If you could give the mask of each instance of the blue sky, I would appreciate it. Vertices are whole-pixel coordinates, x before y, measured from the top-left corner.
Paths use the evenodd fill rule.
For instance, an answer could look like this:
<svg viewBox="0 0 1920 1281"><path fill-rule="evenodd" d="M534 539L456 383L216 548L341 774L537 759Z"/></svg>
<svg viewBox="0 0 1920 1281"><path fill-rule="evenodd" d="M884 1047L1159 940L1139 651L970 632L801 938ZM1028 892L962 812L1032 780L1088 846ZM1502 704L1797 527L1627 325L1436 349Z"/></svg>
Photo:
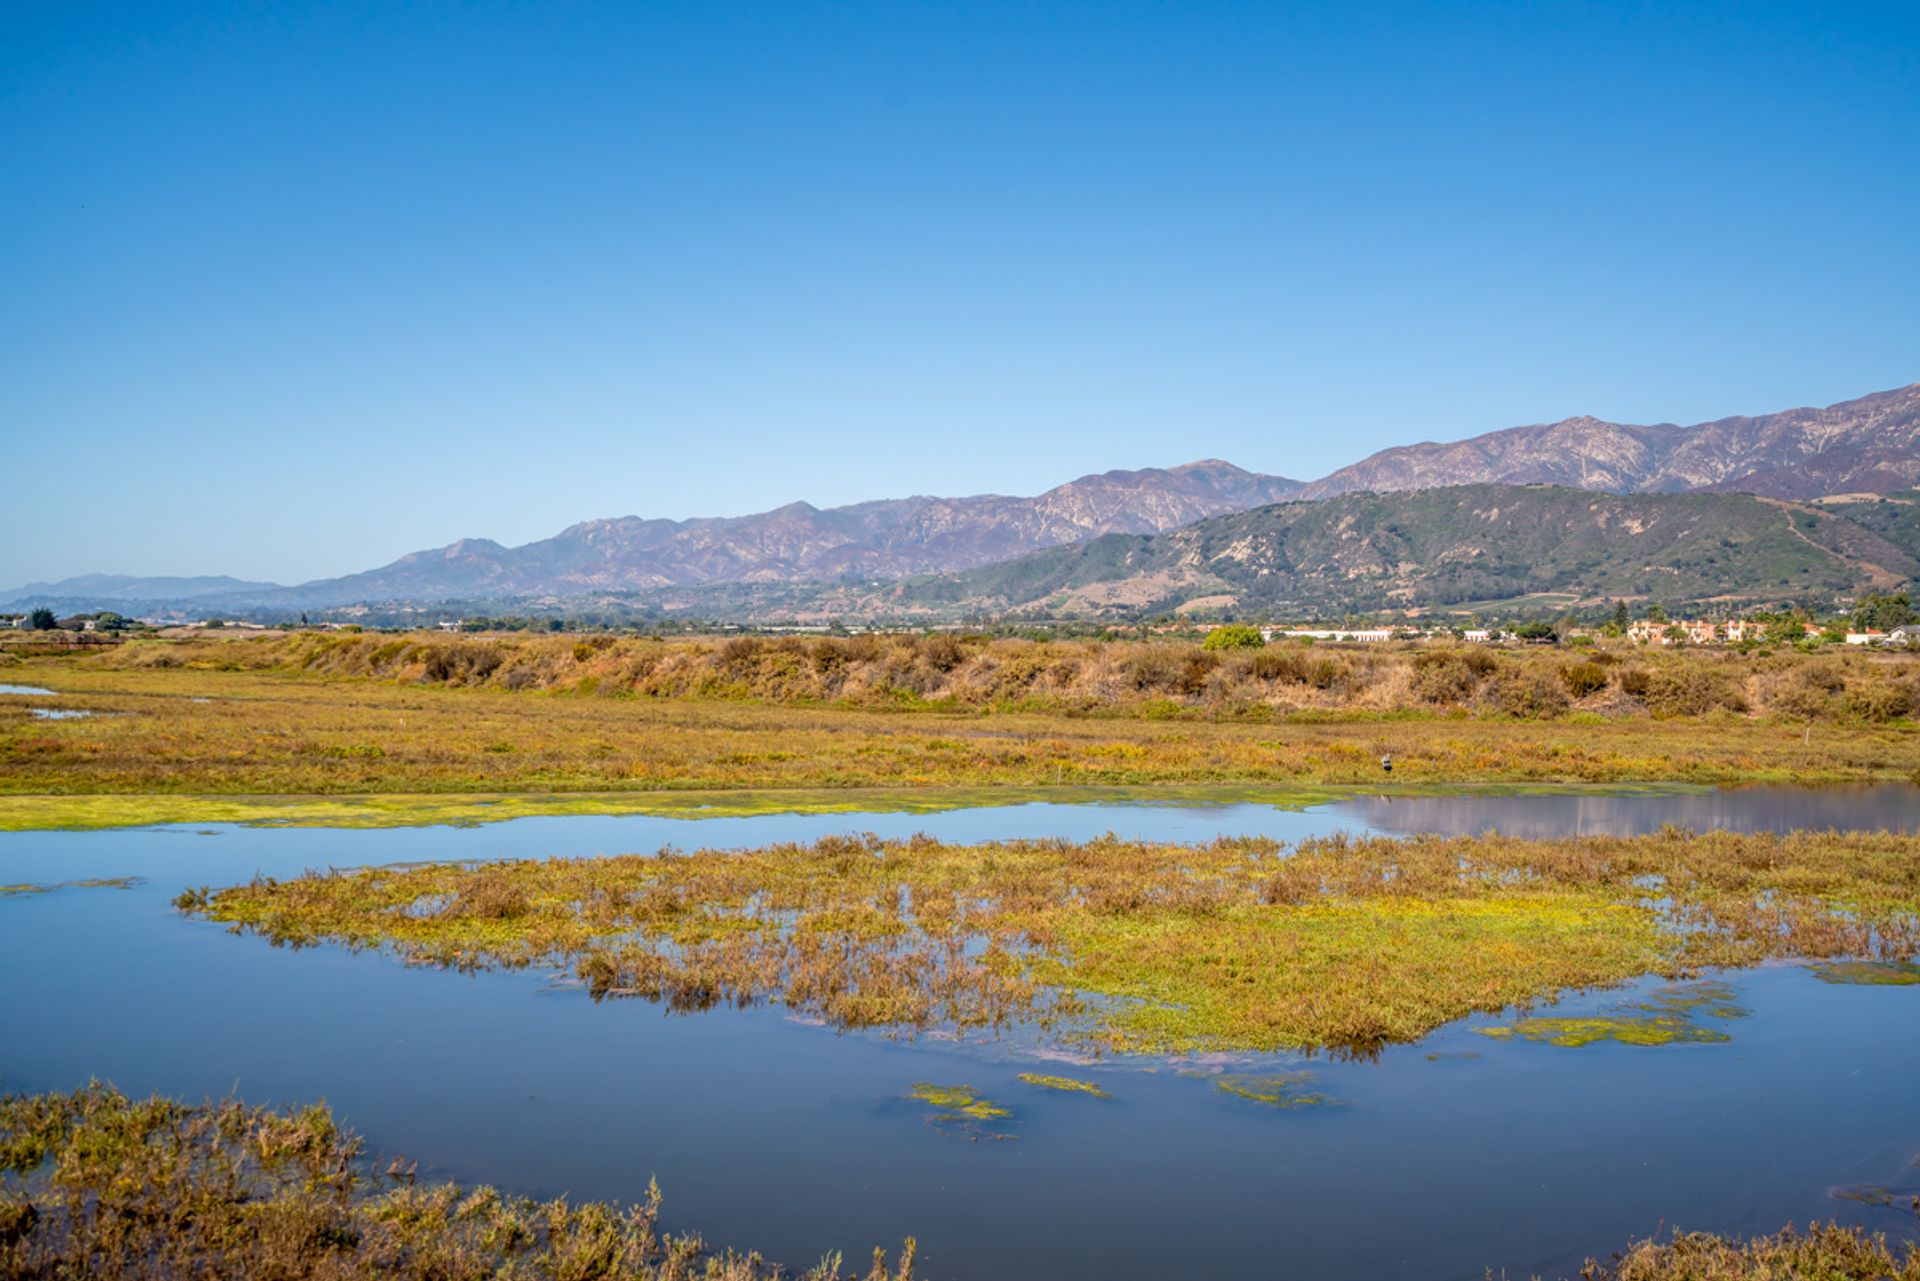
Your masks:
<svg viewBox="0 0 1920 1281"><path fill-rule="evenodd" d="M0 585L83 572L225 573L290 581L357 570L465 535L522 543L589 516L738 514L802 498L824 505L911 493L1033 492L1087 471L1220 456L1257 470L1311 478L1384 446L1578 414L1677 422L1836 400L1920 379L1920 5L1390 5L296 5L13 3L0 10L0 457L12 480L0 512Z"/></svg>

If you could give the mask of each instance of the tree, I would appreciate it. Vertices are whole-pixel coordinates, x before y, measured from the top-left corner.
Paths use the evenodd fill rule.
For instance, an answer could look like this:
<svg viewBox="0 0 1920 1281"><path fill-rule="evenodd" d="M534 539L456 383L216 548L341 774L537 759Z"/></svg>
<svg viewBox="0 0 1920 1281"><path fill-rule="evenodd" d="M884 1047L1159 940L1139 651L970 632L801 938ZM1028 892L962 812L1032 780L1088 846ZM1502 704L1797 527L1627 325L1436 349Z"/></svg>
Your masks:
<svg viewBox="0 0 1920 1281"><path fill-rule="evenodd" d="M1789 616L1781 616L1769 623L1765 630L1765 639L1777 644L1791 644L1803 639L1807 630L1806 625L1800 619Z"/></svg>
<svg viewBox="0 0 1920 1281"><path fill-rule="evenodd" d="M1648 606L1645 617L1648 622L1656 624L1662 624L1668 621L1667 613L1662 606L1656 603Z"/></svg>
<svg viewBox="0 0 1920 1281"><path fill-rule="evenodd" d="M1557 634L1552 624L1536 621L1522 624L1513 630L1513 636L1524 641L1540 643L1551 643L1557 640Z"/></svg>
<svg viewBox="0 0 1920 1281"><path fill-rule="evenodd" d="M1266 644L1260 628L1245 624L1229 624L1215 628L1207 634L1202 644L1203 650L1211 651L1260 648Z"/></svg>
<svg viewBox="0 0 1920 1281"><path fill-rule="evenodd" d="M57 618L51 609L42 607L32 610L29 619L29 627L34 630L54 630L57 625Z"/></svg>
<svg viewBox="0 0 1920 1281"><path fill-rule="evenodd" d="M1610 624L1611 634L1616 636L1625 634L1631 624L1630 614L1624 599L1615 603Z"/></svg>
<svg viewBox="0 0 1920 1281"><path fill-rule="evenodd" d="M1857 605L1851 617L1855 630L1887 632L1914 622L1920 617L1911 606L1910 597L1905 593L1867 596Z"/></svg>

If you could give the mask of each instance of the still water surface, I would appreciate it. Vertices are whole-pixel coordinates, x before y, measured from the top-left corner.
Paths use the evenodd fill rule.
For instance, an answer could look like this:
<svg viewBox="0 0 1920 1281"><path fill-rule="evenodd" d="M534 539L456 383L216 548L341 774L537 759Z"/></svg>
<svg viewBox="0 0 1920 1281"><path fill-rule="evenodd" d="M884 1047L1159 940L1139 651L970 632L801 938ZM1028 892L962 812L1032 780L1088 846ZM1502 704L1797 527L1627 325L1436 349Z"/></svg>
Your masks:
<svg viewBox="0 0 1920 1281"><path fill-rule="evenodd" d="M0 885L138 876L132 889L74 888L0 898L0 1084L15 1091L73 1087L96 1075L131 1090L291 1103L323 1097L379 1151L419 1158L423 1172L537 1193L633 1199L658 1175L670 1224L803 1266L834 1247L854 1254L916 1234L927 1276L946 1279L1206 1276L1480 1278L1485 1268L1555 1273L1665 1226L1744 1232L1831 1215L1901 1232L1902 1218L1830 1194L1860 1183L1920 1190L1919 988L1831 986L1790 965L1730 976L1749 1017L1725 1024L1726 1044L1565 1048L1479 1037L1469 1020L1368 1063L1308 1062L1337 1107L1281 1112L1218 1092L1187 1063L1135 1060L1058 1068L1105 1084L1112 1101L1037 1091L1015 1077L1042 1064L1011 1045L837 1034L766 1009L673 1016L634 1000L595 1005L578 990L533 974L452 975L327 946L297 953L174 914L167 902L181 887L371 863L753 845L857 830L960 841L1104 833L1175 841L1260 833L1285 840L1334 831L1558 834L1684 827L1920 829L1920 787L1605 795L1368 797L1293 812L1259 805L1025 805L924 814L767 815L743 818L537 817L475 828L356 830L162 827L101 832L0 834ZM1008 1142L973 1142L932 1127L906 1093L915 1082L968 1083L1014 1109ZM1569 997L1559 1012L1603 1010L1658 986ZM1235 1062L1236 1072L1300 1067L1293 1058Z"/></svg>

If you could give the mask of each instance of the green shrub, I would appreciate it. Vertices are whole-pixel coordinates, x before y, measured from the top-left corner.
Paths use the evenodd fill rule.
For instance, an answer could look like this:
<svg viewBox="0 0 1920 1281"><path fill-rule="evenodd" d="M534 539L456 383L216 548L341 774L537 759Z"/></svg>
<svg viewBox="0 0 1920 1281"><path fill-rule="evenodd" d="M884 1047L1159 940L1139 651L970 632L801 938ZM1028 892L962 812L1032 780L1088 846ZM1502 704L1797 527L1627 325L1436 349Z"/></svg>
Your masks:
<svg viewBox="0 0 1920 1281"><path fill-rule="evenodd" d="M1216 628L1209 632L1202 643L1203 650L1214 651L1241 649L1258 649L1264 647L1266 642L1259 628L1243 624L1228 624Z"/></svg>

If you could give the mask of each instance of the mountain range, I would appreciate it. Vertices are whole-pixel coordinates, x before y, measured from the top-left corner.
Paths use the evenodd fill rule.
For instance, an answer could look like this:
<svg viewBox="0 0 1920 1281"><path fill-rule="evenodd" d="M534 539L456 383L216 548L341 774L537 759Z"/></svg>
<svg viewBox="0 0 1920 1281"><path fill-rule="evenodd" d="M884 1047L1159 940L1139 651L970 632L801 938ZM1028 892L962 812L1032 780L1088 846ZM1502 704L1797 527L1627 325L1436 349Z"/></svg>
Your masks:
<svg viewBox="0 0 1920 1281"><path fill-rule="evenodd" d="M1730 417L1691 426L1618 424L1585 417L1496 431L1455 443L1425 443L1387 449L1302 487L1297 496L1316 499L1362 490L1385 492L1475 483L1548 484L1618 493L1710 491L1749 493L1802 500L1843 493L1900 491L1920 486L1920 387L1919 383L1822 408L1801 408L1758 417Z"/></svg>
<svg viewBox="0 0 1920 1281"><path fill-rule="evenodd" d="M1738 494L1604 494L1557 487L1483 484L1381 494L1363 490L1317 501L1289 502L1210 519L1160 535L1111 535L959 574L909 581L868 607L892 614L954 607L987 614L1101 615L1206 608L1285 612L1448 607L1552 595L1569 606L1617 596L1677 601L1800 600L1895 588L1920 577L1920 501L1912 495L1826 506Z"/></svg>
<svg viewBox="0 0 1920 1281"><path fill-rule="evenodd" d="M1450 595L1477 574L1488 579L1477 591L1520 581L1510 569L1488 576L1489 561L1429 541L1394 553L1422 560L1459 553L1396 587L1369 566L1389 550L1371 540L1394 511L1365 503L1315 505L1345 497L1492 485L1558 487L1503 503L1471 495L1486 508L1545 520L1543 507L1566 506L1565 535L1609 512L1600 541L1652 564L1680 560L1624 532L1655 509L1579 505L1575 489L1614 495L1739 494L1798 501L1845 494L1898 492L1920 486L1920 383L1830 406L1681 426L1618 424L1585 417L1495 431L1463 441L1391 447L1311 483L1253 473L1218 460L1085 476L1035 496L914 497L823 509L801 502L754 515L674 521L633 516L585 521L543 540L511 548L481 537L413 553L375 570L288 587L220 578L152 578L94 575L0 592L0 605L258 611L334 608L363 603L571 599L612 593L684 601L876 597L874 586L932 575L947 585L912 589L937 595L974 586L996 599L1013 579L1061 573L1083 588L1090 558L1113 555L1113 536L1151 539L1126 553L1132 557L1217 560L1199 523L1288 502L1286 514L1209 528L1287 544L1248 551L1235 563L1266 563L1269 586L1282 558L1292 578L1339 571L1356 592L1363 581L1391 597ZM1853 572L1811 563L1795 566L1786 586L1875 582L1904 573L1899 555L1857 539L1867 550ZM1685 524L1711 508L1681 506L1657 526L1694 539L1704 527ZM1648 579L1649 586L1713 593L1714 574ZM1789 509L1737 505L1756 530ZM1228 596L1241 581L1224 562L1207 571ZM1547 547L1524 540L1492 551L1547 556ZM1316 521L1341 532L1330 541L1306 535ZM1312 547L1326 558L1318 570L1307 564Z"/></svg>

